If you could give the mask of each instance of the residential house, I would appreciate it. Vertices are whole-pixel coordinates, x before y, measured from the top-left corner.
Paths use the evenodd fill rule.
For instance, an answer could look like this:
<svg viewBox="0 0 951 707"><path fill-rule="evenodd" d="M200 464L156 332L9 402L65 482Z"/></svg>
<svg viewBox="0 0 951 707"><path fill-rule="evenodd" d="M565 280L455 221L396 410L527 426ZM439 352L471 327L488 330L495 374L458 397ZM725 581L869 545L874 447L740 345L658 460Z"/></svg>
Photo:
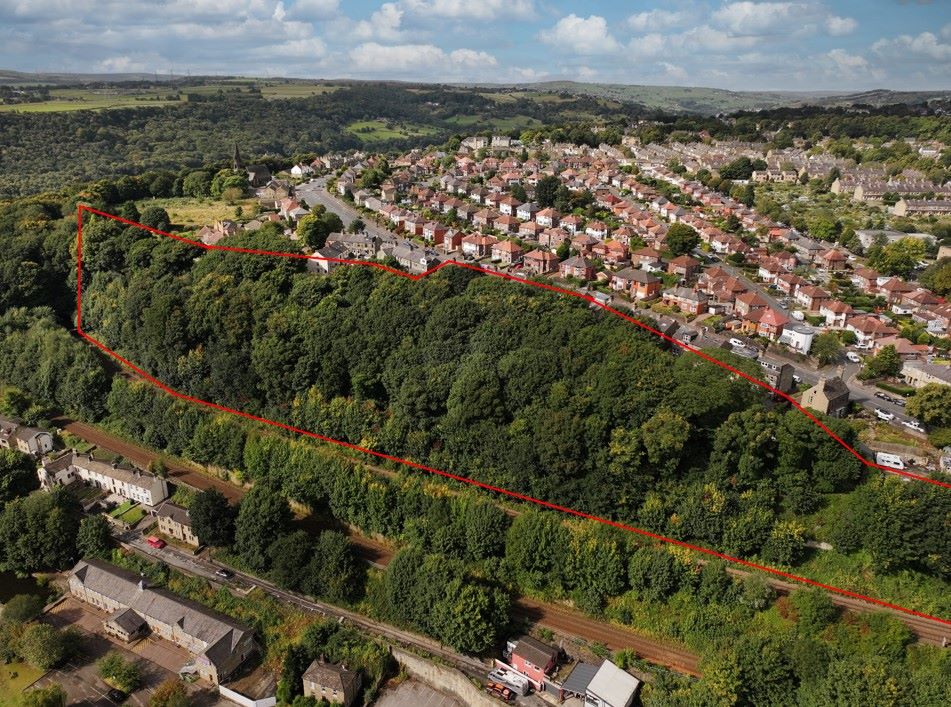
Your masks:
<svg viewBox="0 0 951 707"><path fill-rule="evenodd" d="M44 430L24 425L20 421L0 415L0 448L16 450L22 453L38 457L53 450L54 445L52 436Z"/></svg>
<svg viewBox="0 0 951 707"><path fill-rule="evenodd" d="M445 235L448 231L447 227L437 222L429 221L423 227L422 236L426 241L435 245L441 244Z"/></svg>
<svg viewBox="0 0 951 707"><path fill-rule="evenodd" d="M594 278L595 272L593 263L582 256L574 256L560 263L559 270L562 277L566 277L571 276L583 280L590 280Z"/></svg>
<svg viewBox="0 0 951 707"><path fill-rule="evenodd" d="M870 294L877 291L879 275L876 271L869 268L858 268L852 272L850 279L855 286L864 292Z"/></svg>
<svg viewBox="0 0 951 707"><path fill-rule="evenodd" d="M778 276L775 283L778 289L787 296L794 297L800 286L807 285L808 281L798 275L791 273L786 273Z"/></svg>
<svg viewBox="0 0 951 707"><path fill-rule="evenodd" d="M158 531L165 535L197 548L200 543L192 528L192 523L188 509L170 501L166 500L153 510L152 514L156 517Z"/></svg>
<svg viewBox="0 0 951 707"><path fill-rule="evenodd" d="M576 235L581 229L583 221L581 217L572 214L560 219L560 227L567 231L572 235Z"/></svg>
<svg viewBox="0 0 951 707"><path fill-rule="evenodd" d="M836 272L844 270L848 263L848 257L842 252L837 249L834 248L821 252L815 257L815 265L820 268L832 272Z"/></svg>
<svg viewBox="0 0 951 707"><path fill-rule="evenodd" d="M168 486L166 480L149 472L127 465L95 459L91 454L83 454L70 450L55 458L45 457L37 471L38 477L42 486L48 489L56 485L66 486L75 481L79 480L127 499L150 506L155 506L168 497Z"/></svg>
<svg viewBox="0 0 951 707"><path fill-rule="evenodd" d="M788 324L790 320L778 310L768 307L750 309L748 314L743 317L744 324L747 329L767 338L774 341L780 337L786 324Z"/></svg>
<svg viewBox="0 0 951 707"><path fill-rule="evenodd" d="M490 255L492 247L498 243L498 239L488 235L471 234L462 238L462 251L464 255L478 259Z"/></svg>
<svg viewBox="0 0 951 707"><path fill-rule="evenodd" d="M817 331L809 325L797 322L790 322L783 326L782 334L779 339L780 343L799 353L808 354L811 349L812 343Z"/></svg>
<svg viewBox="0 0 951 707"><path fill-rule="evenodd" d="M612 275L611 280L612 289L626 293L636 300L654 299L660 294L661 286L661 279L643 270L630 268L625 268Z"/></svg>
<svg viewBox="0 0 951 707"><path fill-rule="evenodd" d="M590 236L603 241L609 235L610 231L609 227L603 221L597 220L593 220L586 223L585 233Z"/></svg>
<svg viewBox="0 0 951 707"><path fill-rule="evenodd" d="M849 389L839 376L829 379L823 378L815 385L804 392L802 398L802 405L819 412L834 417L841 417L845 415L849 406Z"/></svg>
<svg viewBox="0 0 951 707"><path fill-rule="evenodd" d="M700 314L707 311L709 297L706 293L694 290L684 287L676 287L663 291L662 301L665 306L674 307L687 314Z"/></svg>
<svg viewBox="0 0 951 707"><path fill-rule="evenodd" d="M586 234L578 234L571 239L571 248L584 255L591 255L594 247L600 243L598 239Z"/></svg>
<svg viewBox="0 0 951 707"><path fill-rule="evenodd" d="M906 362L902 368L902 376L909 385L915 388L920 388L929 384L936 384L940 385L951 386L951 367L943 366L915 361L917 362Z"/></svg>
<svg viewBox="0 0 951 707"><path fill-rule="evenodd" d="M527 272L537 275L558 271L558 259L556 255L548 251L537 249L531 251L524 256L523 261L523 269Z"/></svg>
<svg viewBox="0 0 951 707"><path fill-rule="evenodd" d="M799 287L794 297L797 302L806 308L809 312L818 311L822 305L832 297L829 293L821 288L813 285L805 285Z"/></svg>
<svg viewBox="0 0 951 707"><path fill-rule="evenodd" d="M525 221L519 226L518 233L519 237L525 240L537 241L544 229L541 225L533 221Z"/></svg>
<svg viewBox="0 0 951 707"><path fill-rule="evenodd" d="M860 315L849 318L846 323L846 329L856 334L858 347L870 349L874 341L885 336L893 335L898 333L897 329L889 326L876 317L869 315Z"/></svg>
<svg viewBox="0 0 951 707"><path fill-rule="evenodd" d="M915 290L915 287L898 277L892 277L880 285L878 289L881 295L886 299L887 303L891 306L900 304L905 296Z"/></svg>
<svg viewBox="0 0 951 707"><path fill-rule="evenodd" d="M524 251L518 244L513 241L500 241L491 247L491 258L495 261L500 261L502 265L511 265L521 262Z"/></svg>
<svg viewBox="0 0 951 707"><path fill-rule="evenodd" d="M825 318L827 326L831 327L840 328L844 327L849 316L854 314L853 308L849 305L838 300L829 300L823 302L819 308L819 314Z"/></svg>
<svg viewBox="0 0 951 707"><path fill-rule="evenodd" d="M367 259L371 259L375 258L380 244L378 239L366 233L359 233L355 234L347 233L332 233L327 236L324 246L330 246L339 245L341 249L352 254L357 257Z"/></svg>
<svg viewBox="0 0 951 707"><path fill-rule="evenodd" d="M361 672L350 670L345 666L327 662L322 658L312 662L302 676L304 697L314 697L319 703L322 699L332 705L340 705L348 707L353 704L361 685Z"/></svg>
<svg viewBox="0 0 951 707"><path fill-rule="evenodd" d="M631 259L634 266L650 271L656 271L664 269L660 251L646 246L634 251L631 255Z"/></svg>
<svg viewBox="0 0 951 707"><path fill-rule="evenodd" d="M517 208L515 216L523 221L529 221L533 220L538 212L538 206L531 202L519 205Z"/></svg>
<svg viewBox="0 0 951 707"><path fill-rule="evenodd" d="M71 571L68 581L70 593L78 599L110 614L104 623L105 630L127 639L148 631L185 649L193 658L178 670L182 675L193 674L217 684L226 681L258 648L251 629L238 621L164 589L149 587L143 577L127 570L97 559L86 559L78 562Z"/></svg>
<svg viewBox="0 0 951 707"><path fill-rule="evenodd" d="M510 195L508 195L499 199L499 210L502 214L510 216L516 216L519 207L524 204Z"/></svg>
<svg viewBox="0 0 951 707"><path fill-rule="evenodd" d="M540 689L545 682L547 677L555 670L558 653L558 649L548 645L530 636L524 635L515 642L509 641L511 656L510 662L513 669L528 679L536 689Z"/></svg>
<svg viewBox="0 0 951 707"><path fill-rule="evenodd" d="M554 228L560 226L560 213L555 209L549 207L541 210L536 215L535 219L539 225L548 228Z"/></svg>
<svg viewBox="0 0 951 707"><path fill-rule="evenodd" d="M389 249L389 254L397 260L401 267L413 274L422 274L435 268L441 261L439 255L433 250L420 246L409 240L404 240Z"/></svg>
<svg viewBox="0 0 951 707"><path fill-rule="evenodd" d="M609 240L600 242L592 248L592 254L597 257L601 258L604 263L612 266L629 262L629 255L627 246L614 240Z"/></svg>
<svg viewBox="0 0 951 707"><path fill-rule="evenodd" d="M555 228L549 228L542 232L539 237L539 244L550 249L555 250L565 241L570 238L569 234L563 229L557 227Z"/></svg>
<svg viewBox="0 0 951 707"><path fill-rule="evenodd" d="M681 255L669 261L667 268L668 273L678 275L682 282L686 282L699 272L701 263L696 259L688 255Z"/></svg>
<svg viewBox="0 0 951 707"><path fill-rule="evenodd" d="M754 292L744 292L735 296L734 312L741 317L747 316L752 311L758 309L766 308L768 305L767 301Z"/></svg>
<svg viewBox="0 0 951 707"><path fill-rule="evenodd" d="M888 346L894 347L898 355L903 361L926 360L931 348L929 345L920 345L914 344L907 339L896 335L881 337L872 343L872 352L875 354L879 353L882 349Z"/></svg>

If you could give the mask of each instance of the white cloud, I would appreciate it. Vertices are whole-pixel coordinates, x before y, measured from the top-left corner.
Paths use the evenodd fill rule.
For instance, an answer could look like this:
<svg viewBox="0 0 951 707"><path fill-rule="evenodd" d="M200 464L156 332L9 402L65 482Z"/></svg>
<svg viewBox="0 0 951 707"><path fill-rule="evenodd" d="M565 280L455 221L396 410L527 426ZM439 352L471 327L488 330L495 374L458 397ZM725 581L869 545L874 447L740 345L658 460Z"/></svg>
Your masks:
<svg viewBox="0 0 951 707"><path fill-rule="evenodd" d="M144 63L137 61L126 55L120 56L110 57L99 62L98 67L99 71L110 73L129 73L145 71L146 67Z"/></svg>
<svg viewBox="0 0 951 707"><path fill-rule="evenodd" d="M541 39L546 43L569 50L578 55L592 55L613 53L619 50L620 46L616 39L609 33L605 18L597 15L592 15L586 18L579 17L573 13L560 19L552 28L541 33Z"/></svg>
<svg viewBox="0 0 951 707"><path fill-rule="evenodd" d="M675 81L684 81L688 78L689 74L684 68L668 62L660 62L660 66L665 70L665 77Z"/></svg>
<svg viewBox="0 0 951 707"><path fill-rule="evenodd" d="M403 0L402 3L407 10L417 15L459 20L463 19L494 20L504 17L527 19L535 15L534 0Z"/></svg>
<svg viewBox="0 0 951 707"><path fill-rule="evenodd" d="M683 11L670 11L659 9L634 14L627 18L627 25L636 32L643 32L653 30L667 29L683 25L690 21L691 17L690 13Z"/></svg>
<svg viewBox="0 0 951 707"><path fill-rule="evenodd" d="M939 62L951 62L951 43L942 41L934 34L930 32L923 32L916 36L901 35L893 39L881 39L873 45L873 50L882 57L893 61L924 60ZM941 36L945 36L944 28Z"/></svg>
<svg viewBox="0 0 951 707"><path fill-rule="evenodd" d="M339 0L293 0L293 5L290 9L291 16L296 18L310 20L319 20L328 19L335 16L339 10Z"/></svg>
<svg viewBox="0 0 951 707"><path fill-rule="evenodd" d="M379 9L372 14L369 19L358 22L353 32L358 39L377 39L385 41L400 41L405 38L405 33L400 30L403 14L403 10L395 3L389 2L381 5Z"/></svg>
<svg viewBox="0 0 951 707"><path fill-rule="evenodd" d="M497 59L488 53L464 48L455 50L447 54L443 49L431 44L416 44L384 45L374 42L367 42L351 50L349 56L354 68L360 72L377 72L385 74L404 74L422 70L431 71L446 70L447 74L459 73L461 70L493 67L497 65Z"/></svg>
<svg viewBox="0 0 951 707"><path fill-rule="evenodd" d="M633 38L627 46L627 53L635 58L640 59L659 57L667 51L670 45L670 40L666 37L658 33L653 33Z"/></svg>
<svg viewBox="0 0 951 707"><path fill-rule="evenodd" d="M829 16L826 21L826 31L832 36L840 36L850 34L857 28L857 22L853 18L834 16Z"/></svg>

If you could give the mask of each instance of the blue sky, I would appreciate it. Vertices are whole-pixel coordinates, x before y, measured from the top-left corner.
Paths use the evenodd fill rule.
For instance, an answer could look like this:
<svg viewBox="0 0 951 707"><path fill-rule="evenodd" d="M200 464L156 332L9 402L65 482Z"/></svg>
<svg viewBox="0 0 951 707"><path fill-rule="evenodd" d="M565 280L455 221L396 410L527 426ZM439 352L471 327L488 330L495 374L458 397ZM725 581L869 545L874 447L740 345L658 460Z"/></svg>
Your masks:
<svg viewBox="0 0 951 707"><path fill-rule="evenodd" d="M951 89L951 0L671 0L667 2L534 0L131 0L0 0L0 67L28 71L120 72L129 71L442 81L492 81L504 83L568 79L593 82L708 86L732 89L859 90L876 87L900 89Z"/></svg>

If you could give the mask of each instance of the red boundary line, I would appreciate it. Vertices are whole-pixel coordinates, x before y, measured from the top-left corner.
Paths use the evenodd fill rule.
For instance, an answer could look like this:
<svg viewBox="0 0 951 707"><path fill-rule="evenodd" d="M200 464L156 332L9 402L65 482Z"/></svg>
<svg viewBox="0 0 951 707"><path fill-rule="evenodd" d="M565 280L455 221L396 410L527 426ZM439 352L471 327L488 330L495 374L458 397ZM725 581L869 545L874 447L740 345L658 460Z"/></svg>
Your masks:
<svg viewBox="0 0 951 707"><path fill-rule="evenodd" d="M82 281L82 243L83 211L106 217L207 250L212 250L369 266L417 281L447 265L452 265L542 288L588 301L646 330L736 374L788 400L827 433L866 465L949 488L951 484L937 481L921 476L889 469L867 461L826 427L823 423L788 396L753 377L658 331L633 318L597 301L593 297L545 283L526 280L452 260L446 261L419 275L412 275L377 262L335 258L328 258L227 246L209 245L156 229L80 204L78 208L77 263L77 332L81 337L134 371L160 389L176 398L282 429L304 436L390 461L570 515L590 520L727 561L732 563L899 612L950 626L949 620L784 571L598 516L573 509L381 452L194 397L175 390L114 351L81 328Z"/></svg>

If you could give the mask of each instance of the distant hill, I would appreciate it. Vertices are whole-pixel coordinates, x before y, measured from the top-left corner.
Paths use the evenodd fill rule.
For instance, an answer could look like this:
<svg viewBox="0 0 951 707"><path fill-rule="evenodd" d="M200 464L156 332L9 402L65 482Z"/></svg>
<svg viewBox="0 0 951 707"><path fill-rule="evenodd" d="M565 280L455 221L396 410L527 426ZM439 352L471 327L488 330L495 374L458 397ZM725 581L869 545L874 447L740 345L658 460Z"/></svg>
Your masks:
<svg viewBox="0 0 951 707"><path fill-rule="evenodd" d="M154 73L42 73L22 72L4 69L0 69L0 85L22 85L27 84L70 85L88 83L113 83L147 81L159 82L172 81L185 77L175 75Z"/></svg>
<svg viewBox="0 0 951 707"><path fill-rule="evenodd" d="M556 93L571 95L584 95L643 106L648 109L664 112L709 115L746 110L758 110L790 106L813 105L827 106L864 104L879 106L899 103L912 104L951 98L951 91L916 91L902 92L880 89L857 93L845 93L830 91L803 92L781 91L732 91L723 89L695 87L583 83L570 81L551 81L507 86L496 84L491 88L508 88L512 94L523 93L527 94ZM490 87L489 83L478 86Z"/></svg>

